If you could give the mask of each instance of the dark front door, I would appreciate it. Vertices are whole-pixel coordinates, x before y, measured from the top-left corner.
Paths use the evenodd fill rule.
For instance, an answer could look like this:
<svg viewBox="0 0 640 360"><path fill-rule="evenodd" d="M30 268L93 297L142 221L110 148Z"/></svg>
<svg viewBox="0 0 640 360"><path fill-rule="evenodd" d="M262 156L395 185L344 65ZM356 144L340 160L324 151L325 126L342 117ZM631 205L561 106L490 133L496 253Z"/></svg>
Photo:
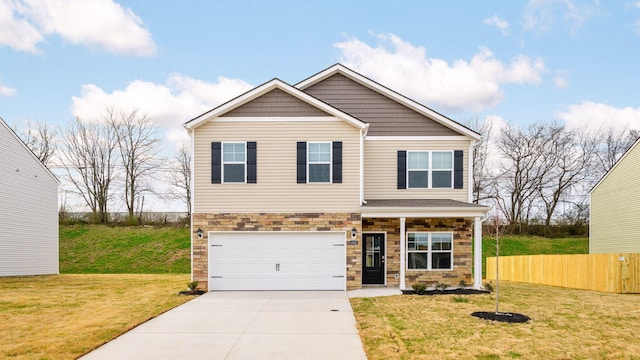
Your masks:
<svg viewBox="0 0 640 360"><path fill-rule="evenodd" d="M365 233L363 236L363 275L362 284L375 284L384 285L385 281L385 234L381 233Z"/></svg>

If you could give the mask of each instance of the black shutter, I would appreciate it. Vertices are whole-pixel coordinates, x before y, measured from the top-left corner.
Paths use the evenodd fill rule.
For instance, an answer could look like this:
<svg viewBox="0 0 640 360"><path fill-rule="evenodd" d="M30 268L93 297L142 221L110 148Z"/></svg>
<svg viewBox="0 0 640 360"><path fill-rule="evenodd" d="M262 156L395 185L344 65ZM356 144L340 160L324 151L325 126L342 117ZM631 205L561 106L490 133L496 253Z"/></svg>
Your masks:
<svg viewBox="0 0 640 360"><path fill-rule="evenodd" d="M463 189L463 172L464 174L463 167L463 150L455 150L454 153L454 189Z"/></svg>
<svg viewBox="0 0 640 360"><path fill-rule="evenodd" d="M407 189L406 178L406 151L399 150L397 156L397 189Z"/></svg>
<svg viewBox="0 0 640 360"><path fill-rule="evenodd" d="M307 183L306 179L307 151L307 142L297 142L297 183Z"/></svg>
<svg viewBox="0 0 640 360"><path fill-rule="evenodd" d="M255 184L257 181L257 146L256 142L247 142L247 183Z"/></svg>
<svg viewBox="0 0 640 360"><path fill-rule="evenodd" d="M332 143L333 150L332 159L332 183L342 183L342 142L337 141Z"/></svg>
<svg viewBox="0 0 640 360"><path fill-rule="evenodd" d="M221 184L221 142L212 142L211 145L211 184Z"/></svg>

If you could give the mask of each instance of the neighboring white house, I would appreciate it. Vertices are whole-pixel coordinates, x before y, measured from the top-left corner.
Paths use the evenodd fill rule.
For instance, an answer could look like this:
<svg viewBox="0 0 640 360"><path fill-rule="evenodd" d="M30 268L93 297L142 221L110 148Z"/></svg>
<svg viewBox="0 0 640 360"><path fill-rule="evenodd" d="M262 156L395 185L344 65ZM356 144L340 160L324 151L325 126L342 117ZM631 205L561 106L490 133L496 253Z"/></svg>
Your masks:
<svg viewBox="0 0 640 360"><path fill-rule="evenodd" d="M59 274L58 243L58 196L57 192L59 181L39 160L4 121L0 117L0 276Z"/></svg>
<svg viewBox="0 0 640 360"><path fill-rule="evenodd" d="M590 230L589 253L594 254L601 253L640 252L640 138L632 146L597 184L590 192L591 207L590 216Z"/></svg>

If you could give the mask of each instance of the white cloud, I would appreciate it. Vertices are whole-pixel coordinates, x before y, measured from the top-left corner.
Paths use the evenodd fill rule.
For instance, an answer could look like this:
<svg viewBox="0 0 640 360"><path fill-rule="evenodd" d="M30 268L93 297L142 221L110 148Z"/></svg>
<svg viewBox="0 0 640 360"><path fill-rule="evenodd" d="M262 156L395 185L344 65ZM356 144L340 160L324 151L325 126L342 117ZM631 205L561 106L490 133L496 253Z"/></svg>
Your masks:
<svg viewBox="0 0 640 360"><path fill-rule="evenodd" d="M101 118L107 108L125 111L138 110L143 113L148 114L157 125L166 129L167 140L172 143L179 144L186 140L187 135L182 126L184 122L250 89L251 85L241 80L219 77L216 82L207 82L191 78L178 74L170 75L165 84L136 80L128 84L126 88L108 93L96 85L92 84L83 85L80 97L72 97L72 104L71 111L73 115L88 120L96 120Z"/></svg>
<svg viewBox="0 0 640 360"><path fill-rule="evenodd" d="M545 70L544 62L541 58L532 59L522 55L514 58L510 63L506 64L495 58L489 49L483 48L469 60L457 60L450 64L443 59L427 58L425 47L415 46L394 35L376 35L381 45L374 47L354 38L333 45L341 50L341 61L344 65L352 68L410 97L427 104L434 103L451 111L471 111L478 112L499 103L503 97L501 84L527 84L541 82L541 75Z"/></svg>
<svg viewBox="0 0 640 360"><path fill-rule="evenodd" d="M569 84L567 80L564 77L560 76L556 76L554 79L554 85L558 88L563 89L568 88Z"/></svg>
<svg viewBox="0 0 640 360"><path fill-rule="evenodd" d="M36 45L45 40L43 35L27 20L20 16L20 10L24 8L11 0L0 0L0 45L4 45L19 51L34 53L40 52Z"/></svg>
<svg viewBox="0 0 640 360"><path fill-rule="evenodd" d="M0 82L0 96L4 96L7 97L12 95L15 93L15 89L9 87Z"/></svg>
<svg viewBox="0 0 640 360"><path fill-rule="evenodd" d="M19 51L39 53L38 45L45 40L45 36L58 35L73 44L81 45L99 49L116 54L144 56L151 56L155 54L156 46L152 39L151 34L145 27L141 19L128 8L124 8L111 0L0 0L0 43Z"/></svg>
<svg viewBox="0 0 640 360"><path fill-rule="evenodd" d="M488 18L484 19L484 23L487 25L491 26L495 26L497 28L501 31L503 35L508 35L509 33L510 24L505 20L501 18L496 15L495 15L490 18Z"/></svg>
<svg viewBox="0 0 640 360"><path fill-rule="evenodd" d="M569 26L570 32L574 34L583 27L587 20L600 14L601 13L599 0L593 0L590 2L577 4L572 0L529 0L524 12L524 30L540 31L543 32L549 31L559 23Z"/></svg>
<svg viewBox="0 0 640 360"><path fill-rule="evenodd" d="M623 128L636 129L640 129L640 108L634 108L630 107L618 108L605 104L586 101L576 105L570 105L566 111L561 111L556 114L558 118L565 121L568 128L587 128L593 131L606 131L609 129L618 129Z"/></svg>

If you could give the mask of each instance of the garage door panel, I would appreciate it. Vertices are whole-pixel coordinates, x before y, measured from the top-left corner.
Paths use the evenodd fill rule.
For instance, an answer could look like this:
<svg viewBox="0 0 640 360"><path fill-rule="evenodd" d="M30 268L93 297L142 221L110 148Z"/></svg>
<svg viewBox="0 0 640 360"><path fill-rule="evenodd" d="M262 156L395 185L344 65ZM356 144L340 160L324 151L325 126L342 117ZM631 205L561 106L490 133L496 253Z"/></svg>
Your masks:
<svg viewBox="0 0 640 360"><path fill-rule="evenodd" d="M346 270L345 249L345 233L315 232L266 232L260 233L238 232L236 233L210 233L209 272L211 290L344 290Z"/></svg>

